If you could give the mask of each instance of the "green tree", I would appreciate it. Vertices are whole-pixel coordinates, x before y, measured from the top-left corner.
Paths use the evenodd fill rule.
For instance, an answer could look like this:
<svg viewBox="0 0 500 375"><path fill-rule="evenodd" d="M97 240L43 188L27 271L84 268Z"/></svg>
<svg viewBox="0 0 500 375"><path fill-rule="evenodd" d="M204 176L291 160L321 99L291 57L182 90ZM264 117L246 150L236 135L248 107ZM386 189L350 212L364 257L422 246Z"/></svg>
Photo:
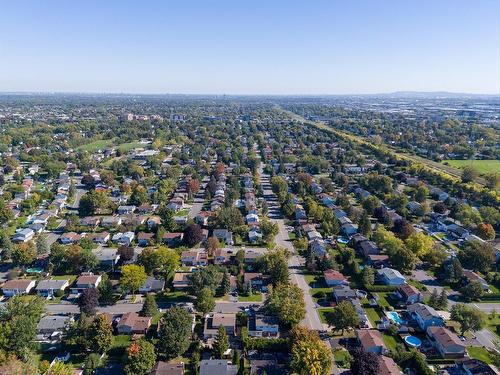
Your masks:
<svg viewBox="0 0 500 375"><path fill-rule="evenodd" d="M471 166L465 166L462 171L462 177L461 175L462 181L462 182L466 183L474 181L479 175L479 173L476 168L475 168Z"/></svg>
<svg viewBox="0 0 500 375"><path fill-rule="evenodd" d="M321 341L316 331L311 331L306 328L301 326L296 326L291 332L291 367L294 372L301 375L309 375L313 374L318 375L325 375L330 374L333 360L332 351L325 343Z"/></svg>
<svg viewBox="0 0 500 375"><path fill-rule="evenodd" d="M102 277L102 280L97 289L98 291L98 300L101 305L110 305L114 303L114 291L113 286L109 278L105 273Z"/></svg>
<svg viewBox="0 0 500 375"><path fill-rule="evenodd" d="M160 321L158 347L159 352L168 359L174 358L183 355L189 347L190 341L192 322L192 317L186 310L180 307L173 307L167 310Z"/></svg>
<svg viewBox="0 0 500 375"><path fill-rule="evenodd" d="M370 267L366 266L363 270L363 284L366 288L366 286L370 286L374 284L375 274L375 273L372 267Z"/></svg>
<svg viewBox="0 0 500 375"><path fill-rule="evenodd" d="M359 318L353 305L348 301L342 301L335 307L327 323L335 328L335 330L341 330L343 335L345 329L353 328L359 325Z"/></svg>
<svg viewBox="0 0 500 375"><path fill-rule="evenodd" d="M491 267L494 260L494 250L491 244L473 240L474 241L468 241L463 245L463 250L459 252L458 257L462 265L470 269L484 273L488 271Z"/></svg>
<svg viewBox="0 0 500 375"><path fill-rule="evenodd" d="M114 209L113 208L113 205L109 197L106 193L99 191L91 190L83 195L80 200L79 205L79 212L80 216L88 216Z"/></svg>
<svg viewBox="0 0 500 375"><path fill-rule="evenodd" d="M47 240L47 235L42 233L37 238L35 244L36 242L36 251L38 255L41 255L48 254L50 250L50 247Z"/></svg>
<svg viewBox="0 0 500 375"><path fill-rule="evenodd" d="M219 288L218 289L218 295L220 296L224 296L230 292L230 276L228 272L226 271L223 273L223 277Z"/></svg>
<svg viewBox="0 0 500 375"><path fill-rule="evenodd" d="M297 285L288 283L282 283L270 288L270 292L268 297L265 302L265 309L272 315L276 315L281 323L287 326L293 326L299 323L304 318L306 313L303 292Z"/></svg>
<svg viewBox="0 0 500 375"><path fill-rule="evenodd" d="M87 356L84 363L84 367L83 374L86 375L92 375L96 369L100 367L101 361L101 356L97 353L91 353L91 354Z"/></svg>
<svg viewBox="0 0 500 375"><path fill-rule="evenodd" d="M111 347L113 339L113 333L111 325L106 315L98 315L91 324L89 328L88 335L88 340L91 344L91 348L93 352L103 353L107 351Z"/></svg>
<svg viewBox="0 0 500 375"><path fill-rule="evenodd" d="M12 260L15 265L20 266L27 266L31 264L35 261L36 257L36 252L34 244L30 241L31 242L22 243L15 245L12 254Z"/></svg>
<svg viewBox="0 0 500 375"><path fill-rule="evenodd" d="M224 353L229 349L229 341L228 336L224 327L224 326L220 325L217 332L213 346L213 353L215 357L219 359L223 358Z"/></svg>
<svg viewBox="0 0 500 375"><path fill-rule="evenodd" d="M214 291L220 286L222 280L223 274L220 269L220 268L214 265L210 265L192 274L190 277L193 294L195 294L202 289L206 287Z"/></svg>
<svg viewBox="0 0 500 375"><path fill-rule="evenodd" d="M122 275L120 279L120 284L123 289L130 292L135 293L145 282L147 278L147 275L145 271L143 266L133 264L122 266L121 271Z"/></svg>
<svg viewBox="0 0 500 375"><path fill-rule="evenodd" d="M216 219L216 223L218 227L222 228L226 228L231 231L234 231L234 229L245 224L244 219L240 211L237 207L232 206L230 207L225 207L220 210L217 215Z"/></svg>
<svg viewBox="0 0 500 375"><path fill-rule="evenodd" d="M483 288L480 282L476 280L470 281L467 285L460 289L463 298L467 301L477 300L481 298L484 292L483 293Z"/></svg>
<svg viewBox="0 0 500 375"><path fill-rule="evenodd" d="M362 234L366 236L370 234L372 230L371 226L371 222L369 217L365 210L364 211L359 221L358 226L359 230Z"/></svg>
<svg viewBox="0 0 500 375"><path fill-rule="evenodd" d="M127 351L126 364L124 370L126 375L146 375L150 373L154 366L156 361L156 357L154 345L149 342L143 339L135 341L128 347Z"/></svg>
<svg viewBox="0 0 500 375"><path fill-rule="evenodd" d="M150 293L148 293L145 297L143 305L141 312L141 316L151 317L155 316L158 312L158 308L154 294Z"/></svg>
<svg viewBox="0 0 500 375"><path fill-rule="evenodd" d="M277 248L277 249L270 251L263 256L259 261L259 267L261 268L262 272L269 275L272 284L275 285L285 283L289 280L289 273L287 259L287 254L286 250L281 248Z"/></svg>
<svg viewBox="0 0 500 375"><path fill-rule="evenodd" d="M197 293L196 298L194 305L197 311L204 315L211 311L215 308L215 301L213 289L207 288L209 287L204 287Z"/></svg>
<svg viewBox="0 0 500 375"><path fill-rule="evenodd" d="M44 302L39 296L17 296L10 298L4 307L0 311L0 349L7 353L12 353L19 356L27 350L34 349L34 341L37 331L37 325L45 309Z"/></svg>
<svg viewBox="0 0 500 375"><path fill-rule="evenodd" d="M60 361L57 361L47 370L46 375L71 375L75 372L73 372L73 367Z"/></svg>
<svg viewBox="0 0 500 375"><path fill-rule="evenodd" d="M432 249L434 245L434 241L431 237L427 235L422 232L416 232L409 236L405 241L406 247L418 257L421 258L425 257Z"/></svg>
<svg viewBox="0 0 500 375"><path fill-rule="evenodd" d="M483 328L485 324L486 320L486 315L481 311L473 306L461 303L457 303L452 307L450 316L452 320L456 321L460 324L461 336L467 331L477 331Z"/></svg>

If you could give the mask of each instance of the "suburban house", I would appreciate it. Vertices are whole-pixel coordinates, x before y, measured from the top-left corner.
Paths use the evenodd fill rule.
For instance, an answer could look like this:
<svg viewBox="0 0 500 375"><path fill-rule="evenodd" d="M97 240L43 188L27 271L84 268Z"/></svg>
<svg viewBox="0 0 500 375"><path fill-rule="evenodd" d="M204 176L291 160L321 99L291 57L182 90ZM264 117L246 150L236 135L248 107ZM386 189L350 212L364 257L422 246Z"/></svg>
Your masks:
<svg viewBox="0 0 500 375"><path fill-rule="evenodd" d="M156 279L156 278L152 276L148 276L145 283L139 288L139 292L141 293L158 292L163 290L165 286L165 281L160 279Z"/></svg>
<svg viewBox="0 0 500 375"><path fill-rule="evenodd" d="M101 248L94 252L94 253L97 259L102 266L108 266L112 267L117 264L120 258L120 254L119 254L117 249L115 248Z"/></svg>
<svg viewBox="0 0 500 375"><path fill-rule="evenodd" d="M34 288L36 283L35 280L23 279L16 279L14 280L9 280L4 283L2 287L3 294L7 297L10 297L23 294L28 294Z"/></svg>
<svg viewBox="0 0 500 375"><path fill-rule="evenodd" d="M61 244L73 244L79 242L82 237L83 236L74 232L69 232L67 233L62 234L59 240Z"/></svg>
<svg viewBox="0 0 500 375"><path fill-rule="evenodd" d="M386 268L386 267L377 271L377 273L380 279L384 284L389 285L401 285L405 283L406 283L406 278L397 270L390 268Z"/></svg>
<svg viewBox="0 0 500 375"><path fill-rule="evenodd" d="M408 304L412 304L416 303L424 301L423 300L423 296L421 292L415 287L413 285L405 284L401 284L397 289L396 293L403 302L403 303Z"/></svg>
<svg viewBox="0 0 500 375"><path fill-rule="evenodd" d="M490 292L490 289L488 283L481 277L476 273L470 270L463 269L463 273L462 280L461 279L462 284L466 285L473 281L475 281L479 283L482 287L483 291L488 292Z"/></svg>
<svg viewBox="0 0 500 375"><path fill-rule="evenodd" d="M225 329L227 334L230 336L234 335L236 323L236 315L228 313L211 313L206 316L203 334L205 340L213 338L217 335L218 328L222 325Z"/></svg>
<svg viewBox="0 0 500 375"><path fill-rule="evenodd" d="M370 330L356 330L356 337L364 351L373 353L378 354L384 354L387 350L383 341L381 332L377 330L368 329Z"/></svg>
<svg viewBox="0 0 500 375"><path fill-rule="evenodd" d="M149 230L150 230L160 225L161 225L161 218L158 216L150 216L147 220L147 226Z"/></svg>
<svg viewBox="0 0 500 375"><path fill-rule="evenodd" d="M329 269L323 272L324 277L325 281L328 286L334 286L338 285L347 284L348 282L345 276L340 272L335 270Z"/></svg>
<svg viewBox="0 0 500 375"><path fill-rule="evenodd" d="M179 290L186 289L190 287L191 283L189 276L192 274L189 272L176 272L173 279L172 284L174 289Z"/></svg>
<svg viewBox="0 0 500 375"><path fill-rule="evenodd" d="M181 262L183 266L206 266L208 263L208 253L203 249L195 249L193 250L183 251L181 255Z"/></svg>
<svg viewBox="0 0 500 375"><path fill-rule="evenodd" d="M13 242L21 243L22 242L27 242L33 239L35 233L32 229L28 228L23 228L25 229L17 229L12 239Z"/></svg>
<svg viewBox="0 0 500 375"><path fill-rule="evenodd" d="M56 292L60 291L64 291L69 285L69 279L59 280L50 279L46 280L41 280L38 284L35 289L37 293L41 296L46 297L53 297Z"/></svg>
<svg viewBox="0 0 500 375"><path fill-rule="evenodd" d="M184 375L184 369L185 367L183 362L174 364L162 361L158 361L151 372L150 375Z"/></svg>
<svg viewBox="0 0 500 375"><path fill-rule="evenodd" d="M425 331L428 327L435 326L443 326L444 324L443 318L437 313L435 309L427 305L420 303L416 303L407 307L407 311L416 322L421 329Z"/></svg>
<svg viewBox="0 0 500 375"><path fill-rule="evenodd" d="M263 284L262 275L263 274L259 273L245 272L244 275L244 280L243 280L245 285L249 285L251 286L253 290L261 290Z"/></svg>
<svg viewBox="0 0 500 375"><path fill-rule="evenodd" d="M357 299L351 299L349 300L355 309L357 316L358 314L359 320L359 326L360 328L364 328L368 327L368 321L369 321L365 311L361 304L360 300L356 298Z"/></svg>
<svg viewBox="0 0 500 375"><path fill-rule="evenodd" d="M214 263L218 265L225 264L229 263L231 261L231 257L235 256L235 253L233 249L227 248L223 248L221 249L217 249L214 254Z"/></svg>
<svg viewBox="0 0 500 375"><path fill-rule="evenodd" d="M100 275L94 275L93 273L87 272L86 273L82 273L77 279L75 283L74 287L71 288L72 293L81 293L84 289L97 288L100 283L102 280L102 276Z"/></svg>
<svg viewBox="0 0 500 375"><path fill-rule="evenodd" d="M403 374L397 365L392 358L385 356L379 356L379 366L378 375L401 375Z"/></svg>
<svg viewBox="0 0 500 375"><path fill-rule="evenodd" d="M162 242L168 245L169 246L174 247L182 243L184 237L184 233L180 232L175 232L173 233L165 233L162 238Z"/></svg>
<svg viewBox="0 0 500 375"><path fill-rule="evenodd" d="M500 373L497 369L492 367L493 366L477 359L464 359L459 361L455 361L457 366L460 371L460 375L499 375Z"/></svg>
<svg viewBox="0 0 500 375"><path fill-rule="evenodd" d="M142 317L138 315L138 314L134 312L123 314L121 318L116 327L117 332L120 334L145 334L150 326L152 318L150 317Z"/></svg>
<svg viewBox="0 0 500 375"><path fill-rule="evenodd" d="M254 314L248 318L248 332L249 336L254 337L279 337L279 323L277 318L272 316L260 315Z"/></svg>
<svg viewBox="0 0 500 375"><path fill-rule="evenodd" d="M238 366L232 364L226 360L211 359L209 360L202 360L200 363L200 375L237 375L238 371Z"/></svg>
<svg viewBox="0 0 500 375"><path fill-rule="evenodd" d="M138 244L139 246L144 247L149 246L154 239L155 238L155 234L154 233L140 232L137 237Z"/></svg>
<svg viewBox="0 0 500 375"><path fill-rule="evenodd" d="M214 229L213 232L213 236L218 238L219 240L224 242L225 244L230 246L234 245L233 236L232 232L226 229Z"/></svg>
<svg viewBox="0 0 500 375"><path fill-rule="evenodd" d="M105 245L110 239L110 235L109 233L105 231L105 232L89 234L89 239L98 244Z"/></svg>
<svg viewBox="0 0 500 375"><path fill-rule="evenodd" d="M123 233L120 232L113 235L112 240L114 242L120 245L126 246L130 246L135 236L134 232L130 231Z"/></svg>
<svg viewBox="0 0 500 375"><path fill-rule="evenodd" d="M428 337L432 344L442 357L447 359L456 358L460 358L464 357L465 353L465 344L461 342L457 335L445 327L429 326L426 331Z"/></svg>
<svg viewBox="0 0 500 375"><path fill-rule="evenodd" d="M268 250L264 248L254 248L250 249L245 249L244 259L245 263L250 264L257 262L258 260L268 252Z"/></svg>
<svg viewBox="0 0 500 375"><path fill-rule="evenodd" d="M125 215L132 214L136 209L136 207L132 205L122 205L124 206L119 206L117 209L117 213L120 215Z"/></svg>
<svg viewBox="0 0 500 375"><path fill-rule="evenodd" d="M49 337L57 333L62 334L65 330L68 325L73 321L72 317L65 315L47 315L42 317L39 322L37 326L37 334L44 338Z"/></svg>
<svg viewBox="0 0 500 375"><path fill-rule="evenodd" d="M352 300L357 298L356 292L348 285L338 285L333 287L333 295L336 302L339 303L344 300Z"/></svg>

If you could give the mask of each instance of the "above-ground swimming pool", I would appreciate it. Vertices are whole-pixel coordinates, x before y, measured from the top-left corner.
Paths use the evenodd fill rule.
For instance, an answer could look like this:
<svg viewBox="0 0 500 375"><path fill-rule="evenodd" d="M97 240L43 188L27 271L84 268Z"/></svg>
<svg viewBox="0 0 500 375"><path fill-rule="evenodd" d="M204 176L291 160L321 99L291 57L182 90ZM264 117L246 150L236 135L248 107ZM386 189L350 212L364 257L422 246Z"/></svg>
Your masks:
<svg viewBox="0 0 500 375"><path fill-rule="evenodd" d="M387 317L393 322L399 325L403 324L404 322L399 315L398 312L394 311L389 311L391 312L387 312Z"/></svg>
<svg viewBox="0 0 500 375"><path fill-rule="evenodd" d="M337 239L337 243L338 242L342 244L347 244L349 241L350 240L344 237L338 237Z"/></svg>
<svg viewBox="0 0 500 375"><path fill-rule="evenodd" d="M420 339L418 337L412 336L406 336L404 339L405 342L410 346L416 348L420 347L422 343Z"/></svg>

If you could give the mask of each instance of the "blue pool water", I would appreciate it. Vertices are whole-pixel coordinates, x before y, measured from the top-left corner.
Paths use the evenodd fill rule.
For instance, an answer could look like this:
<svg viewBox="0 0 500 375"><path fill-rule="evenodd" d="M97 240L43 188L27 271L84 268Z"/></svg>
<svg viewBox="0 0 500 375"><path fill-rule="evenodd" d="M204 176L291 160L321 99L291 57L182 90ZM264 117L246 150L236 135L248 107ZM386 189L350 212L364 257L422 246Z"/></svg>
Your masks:
<svg viewBox="0 0 500 375"><path fill-rule="evenodd" d="M342 244L346 244L350 241L346 238L342 237L338 237L337 240L337 241Z"/></svg>
<svg viewBox="0 0 500 375"><path fill-rule="evenodd" d="M422 342L421 341L418 337L412 336L406 336L404 339L405 341L409 346L417 348L421 346Z"/></svg>
<svg viewBox="0 0 500 375"><path fill-rule="evenodd" d="M400 325L401 324L405 323L404 322L401 318L397 312L393 311L387 313L388 318L395 323Z"/></svg>

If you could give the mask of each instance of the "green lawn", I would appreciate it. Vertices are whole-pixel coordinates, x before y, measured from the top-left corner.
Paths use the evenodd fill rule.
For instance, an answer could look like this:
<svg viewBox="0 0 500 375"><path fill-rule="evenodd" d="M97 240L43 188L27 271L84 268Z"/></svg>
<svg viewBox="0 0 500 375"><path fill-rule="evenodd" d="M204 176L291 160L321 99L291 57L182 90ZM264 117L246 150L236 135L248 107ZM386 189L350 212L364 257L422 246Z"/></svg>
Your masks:
<svg viewBox="0 0 500 375"><path fill-rule="evenodd" d="M241 302L262 302L262 294L258 293L256 293L249 296L243 296L239 295L238 297L238 301Z"/></svg>
<svg viewBox="0 0 500 375"><path fill-rule="evenodd" d="M350 366L350 359L352 358L347 350L341 349L337 350L334 350L333 355L334 353L334 358L336 363L343 368L349 368Z"/></svg>
<svg viewBox="0 0 500 375"><path fill-rule="evenodd" d="M462 168L466 166L472 166L476 169L482 174L491 173L500 171L500 160L444 160L443 164L447 163L447 164L457 168Z"/></svg>
<svg viewBox="0 0 500 375"><path fill-rule="evenodd" d="M331 298L332 294L332 289L331 287L327 287L325 288L311 288L309 291L313 299L313 301L317 303L321 298L320 299L320 294L324 293L326 295L326 299L327 299Z"/></svg>
<svg viewBox="0 0 500 375"><path fill-rule="evenodd" d="M107 139L105 140L97 140L93 142L88 143L84 145L77 147L77 150L83 151L94 152L99 150L103 150L105 149L113 143L113 140Z"/></svg>
<svg viewBox="0 0 500 375"><path fill-rule="evenodd" d="M142 147L146 146L138 141L132 141L134 142L123 143L118 145L117 148L118 149L123 152L127 152L133 150L131 149L140 148L144 148Z"/></svg>
<svg viewBox="0 0 500 375"><path fill-rule="evenodd" d="M382 334L382 336L384 343L389 350L394 351L396 350L396 347L398 343L398 340L393 336L385 334Z"/></svg>
<svg viewBox="0 0 500 375"><path fill-rule="evenodd" d="M333 308L318 308L317 311L321 322L327 324L328 322L328 317L332 314L333 310Z"/></svg>
<svg viewBox="0 0 500 375"><path fill-rule="evenodd" d="M376 327L378 323L381 319L381 315L379 314L378 310L372 307L364 307L365 312L367 316L373 327Z"/></svg>
<svg viewBox="0 0 500 375"><path fill-rule="evenodd" d="M493 319L491 316L491 314L487 316L486 323L486 328L487 328L498 336L500 336L498 333L497 328L497 326L500 326L500 315L497 313Z"/></svg>
<svg viewBox="0 0 500 375"><path fill-rule="evenodd" d="M190 300L186 292L180 291L175 291L173 292L166 292L157 294L156 298L158 302L186 302Z"/></svg>
<svg viewBox="0 0 500 375"><path fill-rule="evenodd" d="M113 337L113 339L111 347L108 353L109 355L110 356L117 357L121 358L124 353L125 349L129 346L132 340L131 341L131 336L127 335L118 335Z"/></svg>
<svg viewBox="0 0 500 375"><path fill-rule="evenodd" d="M489 352L484 348L480 347L468 347L467 350L468 353L471 358L477 359L489 364L493 363L492 362L492 359Z"/></svg>

